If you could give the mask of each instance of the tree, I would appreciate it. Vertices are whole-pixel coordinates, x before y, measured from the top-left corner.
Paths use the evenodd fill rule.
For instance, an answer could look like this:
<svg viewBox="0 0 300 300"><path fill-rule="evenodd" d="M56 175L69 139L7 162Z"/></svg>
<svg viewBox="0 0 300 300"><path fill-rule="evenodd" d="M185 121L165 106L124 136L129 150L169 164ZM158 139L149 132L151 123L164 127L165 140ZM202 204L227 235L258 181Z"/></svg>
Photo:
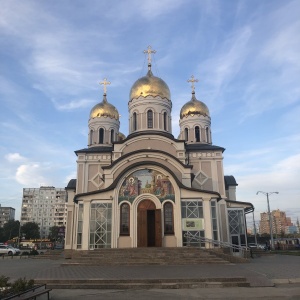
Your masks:
<svg viewBox="0 0 300 300"><path fill-rule="evenodd" d="M19 221L11 220L8 221L8 222L3 225L3 228L1 236L1 242L5 242L9 240L14 238L18 238L19 235L20 223Z"/></svg>
<svg viewBox="0 0 300 300"><path fill-rule="evenodd" d="M24 235L25 239L35 239L40 238L40 232L39 225L37 223L33 222L28 222L21 226L21 232L23 237Z"/></svg>
<svg viewBox="0 0 300 300"><path fill-rule="evenodd" d="M53 226L49 228L49 239L52 241L56 241L58 238L59 227L57 226Z"/></svg>
<svg viewBox="0 0 300 300"><path fill-rule="evenodd" d="M63 226L53 226L49 228L50 234L49 232L49 237L48 237L51 241L62 242L64 239L65 227Z"/></svg>

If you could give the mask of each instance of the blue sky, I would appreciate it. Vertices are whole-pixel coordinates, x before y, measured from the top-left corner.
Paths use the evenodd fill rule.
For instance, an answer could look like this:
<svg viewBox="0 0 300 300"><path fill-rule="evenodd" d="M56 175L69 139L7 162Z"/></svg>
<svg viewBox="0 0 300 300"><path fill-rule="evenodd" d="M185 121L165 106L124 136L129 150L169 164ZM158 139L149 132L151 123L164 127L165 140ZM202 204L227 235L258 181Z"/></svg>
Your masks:
<svg viewBox="0 0 300 300"><path fill-rule="evenodd" d="M108 88L108 101L117 107L121 116L121 132L128 134L128 99L131 86L140 77L146 74L147 64L143 51L150 45L157 51L153 63L153 74L162 78L170 87L173 106L173 133L176 138L179 132L179 110L191 97L191 90L187 80L193 74L199 81L196 87L196 97L207 104L211 113L213 144L226 148L224 155L225 175L234 175L239 185L237 194L238 200L252 202L256 209L255 219L259 220L259 213L267 210L267 204L265 195L255 195L258 190L269 192L278 191L279 195L271 195L270 200L271 209L285 210L295 223L300 214L300 68L300 1L253 0L249 1L179 0L73 1L13 1L0 0L0 140L0 160L1 182L0 205L16 207L16 218L19 219L23 187L38 187L42 185L65 187L69 179L76 177L76 156L73 151L87 146L88 120L90 109L102 99L102 89L99 82L106 78L112 83Z"/></svg>

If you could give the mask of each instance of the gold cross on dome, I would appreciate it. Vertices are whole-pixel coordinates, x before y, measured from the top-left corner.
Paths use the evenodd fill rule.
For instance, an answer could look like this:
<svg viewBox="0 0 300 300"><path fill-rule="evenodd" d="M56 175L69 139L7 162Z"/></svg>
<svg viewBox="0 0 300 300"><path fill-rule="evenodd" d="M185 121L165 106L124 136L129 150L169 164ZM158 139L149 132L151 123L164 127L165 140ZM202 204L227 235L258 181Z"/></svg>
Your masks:
<svg viewBox="0 0 300 300"><path fill-rule="evenodd" d="M98 84L103 85L104 94L106 94L107 90L107 87L106 86L111 84L111 82L107 81L107 80L105 77L103 81Z"/></svg>
<svg viewBox="0 0 300 300"><path fill-rule="evenodd" d="M147 47L147 50L144 50L143 53L148 54L148 64L151 64L151 56L152 52L154 55L156 52L154 49L153 51L150 45Z"/></svg>
<svg viewBox="0 0 300 300"><path fill-rule="evenodd" d="M196 80L192 74L191 79L187 80L187 82L191 82L192 84L191 89L192 87L192 92L196 91L195 90L195 86L194 83L199 81L197 78Z"/></svg>

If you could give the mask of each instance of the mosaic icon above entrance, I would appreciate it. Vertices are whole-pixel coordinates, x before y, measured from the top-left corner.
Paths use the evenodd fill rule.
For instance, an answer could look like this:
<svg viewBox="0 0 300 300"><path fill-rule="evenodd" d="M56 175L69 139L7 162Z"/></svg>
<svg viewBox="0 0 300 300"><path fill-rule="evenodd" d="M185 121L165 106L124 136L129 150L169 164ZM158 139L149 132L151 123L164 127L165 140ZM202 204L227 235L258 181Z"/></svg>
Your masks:
<svg viewBox="0 0 300 300"><path fill-rule="evenodd" d="M144 170L139 170L132 173L124 180L121 186L118 199L119 203L125 200L132 202L138 195L149 193L154 195L162 202L165 200L175 200L174 189L168 177L160 172L149 169L142 169Z"/></svg>

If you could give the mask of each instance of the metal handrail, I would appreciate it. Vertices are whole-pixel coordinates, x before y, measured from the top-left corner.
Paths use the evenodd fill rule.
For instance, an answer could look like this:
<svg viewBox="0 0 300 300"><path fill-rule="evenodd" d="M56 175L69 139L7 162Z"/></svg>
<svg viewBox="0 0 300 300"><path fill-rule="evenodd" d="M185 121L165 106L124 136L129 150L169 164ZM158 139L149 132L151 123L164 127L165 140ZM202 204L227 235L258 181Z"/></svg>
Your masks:
<svg viewBox="0 0 300 300"><path fill-rule="evenodd" d="M217 240L210 239L202 237L196 237L190 234L186 233L185 232L184 237L188 238L193 239L201 243L208 243L214 246L217 246L221 248L229 248L231 252L231 253L239 251L240 252L245 256L245 255L249 250L249 248L244 246L241 246L234 244ZM233 251L234 250L236 251Z"/></svg>

